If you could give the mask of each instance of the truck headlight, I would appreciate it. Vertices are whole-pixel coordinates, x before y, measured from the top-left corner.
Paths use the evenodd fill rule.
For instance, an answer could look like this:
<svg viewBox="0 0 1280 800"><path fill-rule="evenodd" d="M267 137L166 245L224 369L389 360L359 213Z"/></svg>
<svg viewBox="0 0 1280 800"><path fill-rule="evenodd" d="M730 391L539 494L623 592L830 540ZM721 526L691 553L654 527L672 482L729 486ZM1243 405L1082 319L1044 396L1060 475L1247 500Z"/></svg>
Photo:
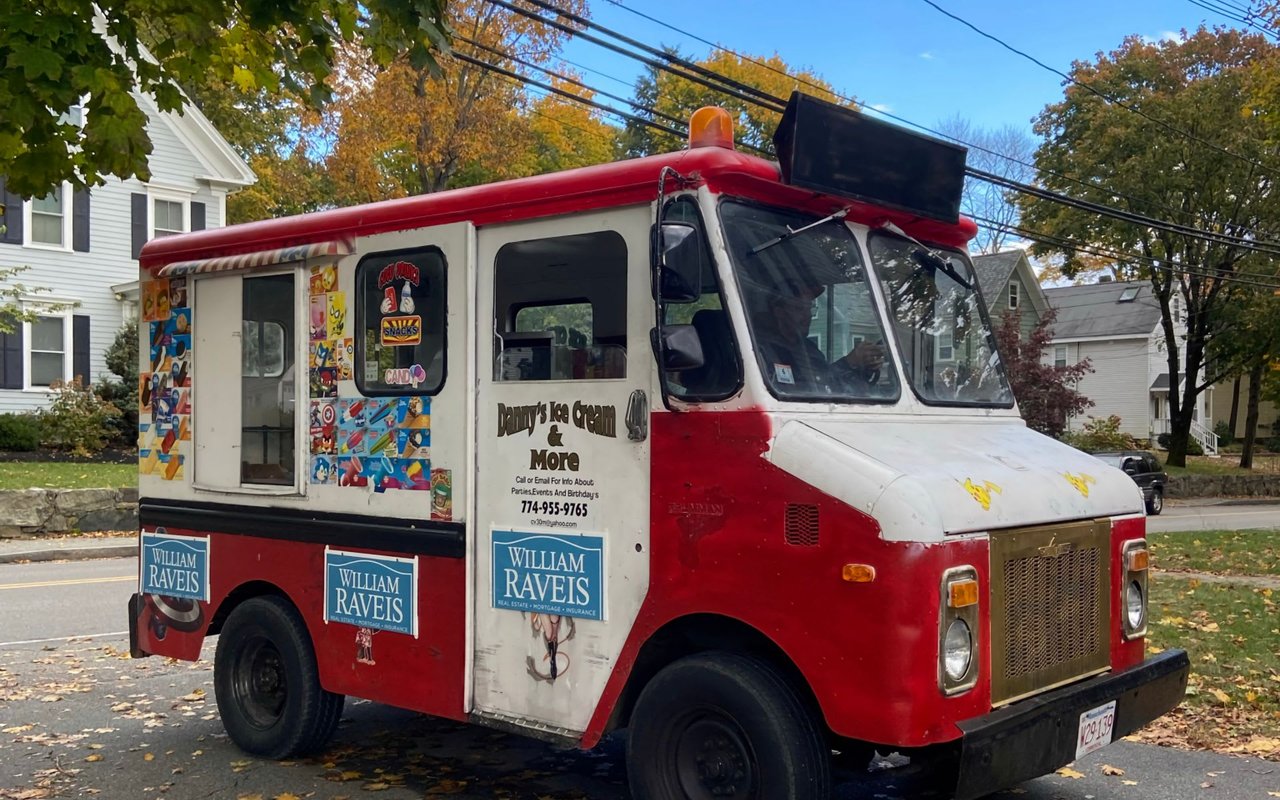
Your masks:
<svg viewBox="0 0 1280 800"><path fill-rule="evenodd" d="M946 677L952 682L959 683L965 676L969 669L972 659L972 636L968 624L962 619L953 619L947 630L944 640L944 653L943 658Z"/></svg>
<svg viewBox="0 0 1280 800"><path fill-rule="evenodd" d="M1149 552L1146 540L1134 540L1125 543L1122 552L1121 564L1123 579L1121 583L1120 607L1123 611L1121 622L1123 635L1126 641L1145 636L1147 623L1146 619L1148 592Z"/></svg>
<svg viewBox="0 0 1280 800"><path fill-rule="evenodd" d="M1143 629L1145 619L1145 598L1143 588L1138 580L1130 580L1126 592L1126 608L1128 628L1132 631Z"/></svg>
<svg viewBox="0 0 1280 800"><path fill-rule="evenodd" d="M978 647L979 613L981 601L981 590L976 569L970 565L947 569L942 576L939 628L938 674L939 686L944 695L955 695L972 689L977 684L978 660L975 656Z"/></svg>

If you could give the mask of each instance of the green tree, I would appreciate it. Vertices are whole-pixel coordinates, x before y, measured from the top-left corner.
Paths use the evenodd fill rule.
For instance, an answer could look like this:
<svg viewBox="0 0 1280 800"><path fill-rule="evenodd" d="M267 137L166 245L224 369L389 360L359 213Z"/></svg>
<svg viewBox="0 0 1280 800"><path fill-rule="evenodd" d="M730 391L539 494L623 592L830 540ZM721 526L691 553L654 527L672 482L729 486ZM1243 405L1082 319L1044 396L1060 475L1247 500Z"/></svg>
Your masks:
<svg viewBox="0 0 1280 800"><path fill-rule="evenodd" d="M1129 36L1116 51L1074 65L1064 99L1047 107L1036 120L1035 131L1044 138L1034 158L1047 188L1107 205L1215 232L1244 236L1266 228L1276 209L1271 177L1259 165L1272 157L1263 115L1248 113L1248 103L1258 79L1254 65L1275 56L1276 47L1261 35L1246 35L1236 30L1199 30L1183 41L1154 44ZM1161 312L1161 329L1170 377L1170 464L1184 466L1195 401L1213 380L1203 374L1206 352L1231 284L1248 252L1247 248L1119 221L1050 201L1024 197L1019 200L1028 226L1070 243L1140 254L1136 270L1149 280ZM1083 263L1073 245L1040 245L1037 253L1059 252L1065 259L1063 270L1070 277ZM1150 119L1195 132L1196 140L1159 127Z"/></svg>
<svg viewBox="0 0 1280 800"><path fill-rule="evenodd" d="M9 189L25 196L42 196L62 180L79 187L102 184L105 176L150 178L147 162L152 146L145 129L147 118L133 92L150 96L161 111L181 112L186 102L180 87L210 76L247 92L292 92L319 104L326 100L338 45L358 42L378 65L402 57L419 69L434 65L433 51L447 49L443 0L295 0L286 4L269 0L208 0L196 4L185 0L17 0L0 1L0 62L6 67L0 77L0 174L6 175ZM84 113L79 123L69 114L84 98ZM149 52L141 45L145 40L156 43Z"/></svg>

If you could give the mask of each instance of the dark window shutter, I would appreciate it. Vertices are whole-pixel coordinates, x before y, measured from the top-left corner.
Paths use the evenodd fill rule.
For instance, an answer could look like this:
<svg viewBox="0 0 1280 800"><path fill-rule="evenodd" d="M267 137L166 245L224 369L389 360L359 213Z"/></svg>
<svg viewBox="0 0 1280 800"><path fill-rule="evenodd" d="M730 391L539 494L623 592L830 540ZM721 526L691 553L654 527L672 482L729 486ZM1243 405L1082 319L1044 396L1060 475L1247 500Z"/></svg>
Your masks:
<svg viewBox="0 0 1280 800"><path fill-rule="evenodd" d="M0 177L0 199L4 204L5 208L3 217L0 221L4 226L5 230L0 236L0 242L8 244L16 244L21 245L23 241L23 201L21 197L8 191L3 177Z"/></svg>
<svg viewBox="0 0 1280 800"><path fill-rule="evenodd" d="M74 315L72 329L73 377L79 377L83 386L87 386L91 383L90 368L90 317L86 315Z"/></svg>
<svg viewBox="0 0 1280 800"><path fill-rule="evenodd" d="M21 322L14 322L15 330L10 333L0 334L0 388L9 389L23 389L23 326Z"/></svg>
<svg viewBox="0 0 1280 800"><path fill-rule="evenodd" d="M204 230L206 226L206 204L192 201L190 205L190 231Z"/></svg>
<svg viewBox="0 0 1280 800"><path fill-rule="evenodd" d="M139 256L142 248L147 240L148 229L147 222L147 208L148 198L146 194L134 193L131 195L132 257L136 260Z"/></svg>
<svg viewBox="0 0 1280 800"><path fill-rule="evenodd" d="M90 252L90 193L86 190L76 190L73 195L72 202L72 241L74 250L80 252Z"/></svg>

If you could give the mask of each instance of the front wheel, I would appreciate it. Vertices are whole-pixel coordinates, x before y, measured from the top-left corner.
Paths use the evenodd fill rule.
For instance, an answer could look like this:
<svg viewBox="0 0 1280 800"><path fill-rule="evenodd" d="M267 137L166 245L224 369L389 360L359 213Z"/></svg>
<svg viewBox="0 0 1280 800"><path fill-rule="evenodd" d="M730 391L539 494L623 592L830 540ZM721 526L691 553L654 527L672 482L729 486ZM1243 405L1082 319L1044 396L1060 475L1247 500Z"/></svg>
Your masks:
<svg viewBox="0 0 1280 800"><path fill-rule="evenodd" d="M1151 496L1147 501L1146 505L1148 514L1153 516L1158 515L1162 512L1163 504L1163 494L1161 489L1157 488L1152 490Z"/></svg>
<svg viewBox="0 0 1280 800"><path fill-rule="evenodd" d="M773 667L756 659L732 653L707 653L684 658L663 669L644 687L633 712L627 755L629 781L634 799L644 800L827 800L831 792L830 753L815 719L789 683Z"/></svg>
<svg viewBox="0 0 1280 800"><path fill-rule="evenodd" d="M234 609L223 626L215 655L214 678L217 704L227 734L243 751L266 758L281 759L319 749L326 744L338 725L345 696L326 691L320 685L315 654L307 629L296 609L283 597L267 596L250 599Z"/></svg>

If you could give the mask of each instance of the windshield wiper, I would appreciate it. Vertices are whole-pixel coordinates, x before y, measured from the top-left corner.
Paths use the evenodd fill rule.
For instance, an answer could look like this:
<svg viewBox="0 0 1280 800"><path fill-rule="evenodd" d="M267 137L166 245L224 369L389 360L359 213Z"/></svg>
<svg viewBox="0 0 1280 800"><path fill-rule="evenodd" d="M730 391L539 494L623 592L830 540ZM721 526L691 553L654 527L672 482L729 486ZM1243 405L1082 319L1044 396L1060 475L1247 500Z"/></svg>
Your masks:
<svg viewBox="0 0 1280 800"><path fill-rule="evenodd" d="M831 221L844 219L850 210L849 206L819 220L793 230L788 224L786 232L771 240L756 246L749 251L749 255L755 255L765 250L804 232L817 227Z"/></svg>
<svg viewBox="0 0 1280 800"><path fill-rule="evenodd" d="M940 270L958 284L968 291L973 291L973 287L955 268L949 260L908 234L896 225L890 222L886 222L881 226L891 232L907 239L919 247L910 253L911 259L922 268L935 272Z"/></svg>

